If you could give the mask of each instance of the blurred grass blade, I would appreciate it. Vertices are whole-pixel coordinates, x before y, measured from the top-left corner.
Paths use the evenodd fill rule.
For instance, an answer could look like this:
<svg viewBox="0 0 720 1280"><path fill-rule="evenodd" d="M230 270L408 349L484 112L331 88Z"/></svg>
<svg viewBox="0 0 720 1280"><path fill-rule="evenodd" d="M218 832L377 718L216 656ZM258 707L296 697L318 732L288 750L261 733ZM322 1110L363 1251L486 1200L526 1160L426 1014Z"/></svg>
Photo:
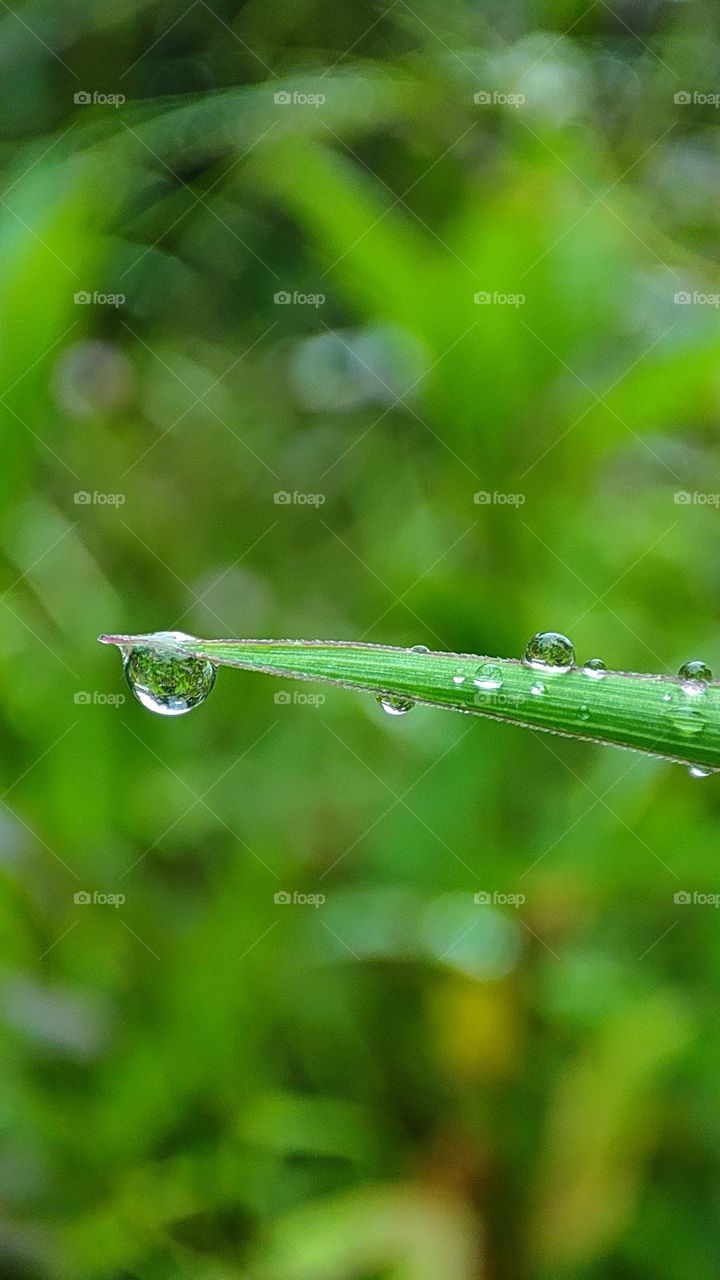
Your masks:
<svg viewBox="0 0 720 1280"><path fill-rule="evenodd" d="M446 709L498 719L527 727L631 749L705 769L720 769L720 682L696 683L665 675L604 671L600 674L576 667L561 672L529 666L517 659L505 659L341 641L225 639L207 640L162 631L146 635L103 635L99 640L126 648L139 646L207 659L215 664L303 680L311 680Z"/></svg>

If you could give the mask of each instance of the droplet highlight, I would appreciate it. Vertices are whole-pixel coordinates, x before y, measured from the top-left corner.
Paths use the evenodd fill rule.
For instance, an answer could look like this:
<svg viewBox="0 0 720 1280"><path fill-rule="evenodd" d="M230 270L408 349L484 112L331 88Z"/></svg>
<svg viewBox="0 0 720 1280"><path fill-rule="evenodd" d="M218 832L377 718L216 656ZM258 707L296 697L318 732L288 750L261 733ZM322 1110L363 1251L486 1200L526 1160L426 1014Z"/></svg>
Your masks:
<svg viewBox="0 0 720 1280"><path fill-rule="evenodd" d="M528 643L523 658L525 664L537 669L555 673L560 673L570 671L574 665L575 659L574 649L571 641L565 636L560 633L550 631L535 634Z"/></svg>
<svg viewBox="0 0 720 1280"><path fill-rule="evenodd" d="M411 647L410 652L417 653L425 654L431 652L428 646L421 644L419 644Z"/></svg>
<svg viewBox="0 0 720 1280"><path fill-rule="evenodd" d="M393 716L401 716L406 714L413 708L414 704L413 700L397 696L386 695L382 695L377 698L378 703L387 714Z"/></svg>
<svg viewBox="0 0 720 1280"><path fill-rule="evenodd" d="M534 696L542 696L545 692L545 686L541 682L537 681L530 687L530 693Z"/></svg>
<svg viewBox="0 0 720 1280"><path fill-rule="evenodd" d="M693 765L688 768L689 775L694 778L704 778L709 776L714 772L712 769L703 767L697 765Z"/></svg>
<svg viewBox="0 0 720 1280"><path fill-rule="evenodd" d="M204 702L213 688L216 677L216 667L209 660L179 655L171 649L165 650L152 647L136 646L123 653L124 674L134 696L145 708L157 714L170 717L186 714ZM181 633L167 633L174 639L183 639Z"/></svg>

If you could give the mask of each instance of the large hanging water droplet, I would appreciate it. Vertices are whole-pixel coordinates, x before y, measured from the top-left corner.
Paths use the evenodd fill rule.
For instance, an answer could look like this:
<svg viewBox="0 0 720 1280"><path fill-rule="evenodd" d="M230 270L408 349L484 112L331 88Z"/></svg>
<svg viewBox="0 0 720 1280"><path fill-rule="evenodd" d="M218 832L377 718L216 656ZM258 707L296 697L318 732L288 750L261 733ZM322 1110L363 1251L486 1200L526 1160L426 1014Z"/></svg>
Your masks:
<svg viewBox="0 0 720 1280"><path fill-rule="evenodd" d="M400 716L405 714L411 710L415 704L412 699L391 695L382 695L377 698L378 703L387 714L394 716Z"/></svg>
<svg viewBox="0 0 720 1280"><path fill-rule="evenodd" d="M696 765L693 765L688 768L689 775L694 778L704 778L710 776L714 771L714 770Z"/></svg>
<svg viewBox="0 0 720 1280"><path fill-rule="evenodd" d="M503 680L503 675L501 667L493 663L483 663L475 672L473 676L473 684L480 689L489 690L497 690L502 686Z"/></svg>
<svg viewBox="0 0 720 1280"><path fill-rule="evenodd" d="M713 678L711 670L703 661L693 660L685 663L679 668L678 675L686 682L684 686L686 692L691 694L703 691Z"/></svg>
<svg viewBox="0 0 720 1280"><path fill-rule="evenodd" d="M606 665L602 659L595 657L587 660L583 668L584 673L596 679L603 678L607 673Z"/></svg>
<svg viewBox="0 0 720 1280"><path fill-rule="evenodd" d="M556 673L567 672L573 667L575 659L573 644L568 638L560 633L552 632L542 632L534 635L527 645L523 659L526 664L534 668Z"/></svg>
<svg viewBox="0 0 720 1280"><path fill-rule="evenodd" d="M204 659L179 655L171 649L165 650L151 647L137 646L123 653L124 672L133 695L147 709L164 716L178 716L187 713L206 700L215 683L216 668L211 662ZM181 633L167 633L174 639L182 639Z"/></svg>

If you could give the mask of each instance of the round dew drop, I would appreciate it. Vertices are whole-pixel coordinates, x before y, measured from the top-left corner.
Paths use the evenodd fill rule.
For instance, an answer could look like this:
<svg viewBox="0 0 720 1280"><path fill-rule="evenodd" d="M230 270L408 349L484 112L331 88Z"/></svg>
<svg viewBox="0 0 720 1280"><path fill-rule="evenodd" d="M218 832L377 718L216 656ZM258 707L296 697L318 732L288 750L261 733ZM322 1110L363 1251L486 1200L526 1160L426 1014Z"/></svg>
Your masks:
<svg viewBox="0 0 720 1280"><path fill-rule="evenodd" d="M596 657L587 660L583 669L584 673L595 679L603 678L607 673L606 665L602 659Z"/></svg>
<svg viewBox="0 0 720 1280"><path fill-rule="evenodd" d="M561 633L551 632L538 633L532 637L527 646L523 658L525 664L537 669L558 673L570 671L574 665L575 659L574 649L571 641Z"/></svg>
<svg viewBox="0 0 720 1280"><path fill-rule="evenodd" d="M171 717L185 714L206 700L214 685L216 677L216 668L213 663L204 659L180 656L172 651L139 646L131 649L124 654L123 663L125 677L134 696L147 709L157 714Z"/></svg>
<svg viewBox="0 0 720 1280"><path fill-rule="evenodd" d="M542 696L545 692L545 686L541 682L537 681L530 687L530 693L534 696Z"/></svg>
<svg viewBox="0 0 720 1280"><path fill-rule="evenodd" d="M686 683L684 687L686 692L691 693L701 692L713 678L710 668L703 662L699 660L694 660L684 663L679 669L678 674Z"/></svg>
<svg viewBox="0 0 720 1280"><path fill-rule="evenodd" d="M476 671L473 677L473 684L480 689L489 690L496 690L502 687L503 677L501 668L497 665L492 663L483 663Z"/></svg>
<svg viewBox="0 0 720 1280"><path fill-rule="evenodd" d="M400 716L405 714L411 710L415 704L411 699L396 696L386 695L382 695L377 698L378 703L387 714L393 716Z"/></svg>

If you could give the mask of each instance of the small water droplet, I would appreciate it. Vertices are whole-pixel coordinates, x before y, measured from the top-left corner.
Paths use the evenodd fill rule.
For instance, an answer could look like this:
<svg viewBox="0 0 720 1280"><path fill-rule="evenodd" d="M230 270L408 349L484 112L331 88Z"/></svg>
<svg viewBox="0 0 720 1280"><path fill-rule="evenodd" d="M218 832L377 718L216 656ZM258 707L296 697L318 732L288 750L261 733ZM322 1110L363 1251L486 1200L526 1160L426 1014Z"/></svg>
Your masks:
<svg viewBox="0 0 720 1280"><path fill-rule="evenodd" d="M586 704L582 704L578 709L577 714L578 719L584 722L590 719L591 715L590 707Z"/></svg>
<svg viewBox="0 0 720 1280"><path fill-rule="evenodd" d="M400 716L405 714L411 710L415 704L411 699L401 697L392 695L382 695L377 698L378 703L387 714L394 716Z"/></svg>
<svg viewBox="0 0 720 1280"><path fill-rule="evenodd" d="M179 655L173 651L140 646L123 651L123 666L126 679L135 698L146 708L160 715L177 716L187 713L205 701L214 686L217 668L208 660ZM182 633L166 633L174 639L183 639Z"/></svg>
<svg viewBox="0 0 720 1280"><path fill-rule="evenodd" d="M545 686L541 682L537 681L530 687L530 693L534 696L542 696L545 692Z"/></svg>
<svg viewBox="0 0 720 1280"><path fill-rule="evenodd" d="M602 659L596 657L587 660L583 669L585 674L593 678L598 679L603 678L607 673L606 665Z"/></svg>
<svg viewBox="0 0 720 1280"><path fill-rule="evenodd" d="M460 686L465 683L466 677L464 674L455 674L452 678L454 685Z"/></svg>
<svg viewBox="0 0 720 1280"><path fill-rule="evenodd" d="M714 772L711 768L706 768L696 765L689 766L688 773L695 778L704 778L709 776Z"/></svg>
<svg viewBox="0 0 720 1280"><path fill-rule="evenodd" d="M497 664L489 663L483 663L476 671L473 677L473 684L479 688L489 690L495 690L501 688L503 681L503 675L502 670Z"/></svg>
<svg viewBox="0 0 720 1280"><path fill-rule="evenodd" d="M669 692L667 692L662 695L662 701L667 703L672 701L672 694Z"/></svg>
<svg viewBox="0 0 720 1280"><path fill-rule="evenodd" d="M699 660L694 660L684 663L679 669L678 676L688 681L708 683L713 679L712 672L708 666L703 662Z"/></svg>
<svg viewBox="0 0 720 1280"><path fill-rule="evenodd" d="M411 647L410 652L419 653L429 653L430 651L429 647L423 644L419 644Z"/></svg>
<svg viewBox="0 0 720 1280"><path fill-rule="evenodd" d="M575 658L573 645L569 639L560 633L552 632L542 632L534 635L528 643L523 658L524 663L534 668L557 673L570 671L574 664Z"/></svg>

